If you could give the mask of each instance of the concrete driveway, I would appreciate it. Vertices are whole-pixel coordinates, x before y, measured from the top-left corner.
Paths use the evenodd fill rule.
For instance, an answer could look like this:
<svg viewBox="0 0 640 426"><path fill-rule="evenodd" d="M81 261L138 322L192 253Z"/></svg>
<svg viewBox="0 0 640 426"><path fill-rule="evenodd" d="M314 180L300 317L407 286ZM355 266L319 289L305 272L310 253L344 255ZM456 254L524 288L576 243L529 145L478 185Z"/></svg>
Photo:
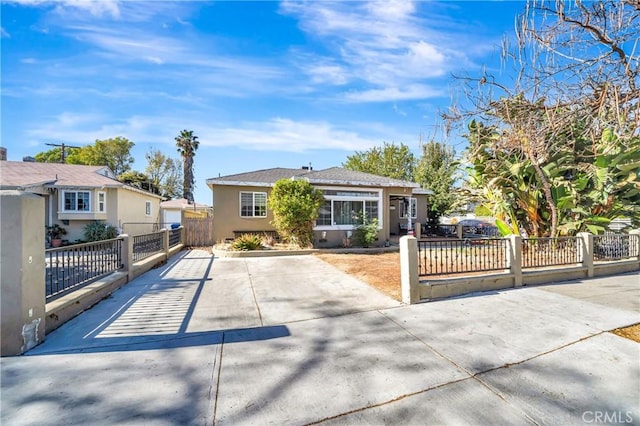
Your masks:
<svg viewBox="0 0 640 426"><path fill-rule="evenodd" d="M640 344L606 332L611 329L640 322L640 280L638 274L488 293L406 307L312 256L238 259L214 259L204 251L183 252L171 264L143 275L107 299L50 334L45 342L22 357L1 358L1 420L3 425L114 424L310 424L514 424L531 423L594 424L606 419L610 423L640 423Z"/></svg>

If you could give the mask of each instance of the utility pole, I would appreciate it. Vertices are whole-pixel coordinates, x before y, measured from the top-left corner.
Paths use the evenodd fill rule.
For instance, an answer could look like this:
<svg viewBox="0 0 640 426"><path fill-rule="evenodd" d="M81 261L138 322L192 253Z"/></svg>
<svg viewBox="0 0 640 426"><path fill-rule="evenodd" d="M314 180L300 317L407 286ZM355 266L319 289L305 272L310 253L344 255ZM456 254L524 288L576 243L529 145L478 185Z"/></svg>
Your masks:
<svg viewBox="0 0 640 426"><path fill-rule="evenodd" d="M45 143L45 145L57 147L61 147L61 156L60 163L65 163L66 155L65 147L66 148L81 148L81 147L66 145L65 143L59 144Z"/></svg>

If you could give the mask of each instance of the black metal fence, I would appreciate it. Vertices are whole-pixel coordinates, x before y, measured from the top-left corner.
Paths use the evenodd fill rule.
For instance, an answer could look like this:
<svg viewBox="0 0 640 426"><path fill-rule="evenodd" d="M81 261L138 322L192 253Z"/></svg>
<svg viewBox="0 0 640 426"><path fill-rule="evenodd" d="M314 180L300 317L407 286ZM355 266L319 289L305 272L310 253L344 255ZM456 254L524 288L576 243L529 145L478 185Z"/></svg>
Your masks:
<svg viewBox="0 0 640 426"><path fill-rule="evenodd" d="M123 260L121 256L123 239L118 238L101 241L45 250L45 278L46 298L47 302L65 293L75 290L81 286L89 283L111 273L123 268Z"/></svg>
<svg viewBox="0 0 640 426"><path fill-rule="evenodd" d="M553 266L575 264L581 262L582 256L582 239L578 237L560 237L556 238L522 238L522 268L531 268Z"/></svg>
<svg viewBox="0 0 640 426"><path fill-rule="evenodd" d="M133 262L139 261L151 256L164 250L164 231L161 231L142 235L133 236Z"/></svg>
<svg viewBox="0 0 640 426"><path fill-rule="evenodd" d="M169 231L169 247L173 247L180 243L182 239L183 228L174 228Z"/></svg>
<svg viewBox="0 0 640 426"><path fill-rule="evenodd" d="M594 261L598 261L621 260L639 256L640 235L636 234L607 234L603 235L594 236Z"/></svg>
<svg viewBox="0 0 640 426"><path fill-rule="evenodd" d="M419 275L423 276L475 272L503 270L508 268L507 255L507 249L508 239L493 239L471 240L437 241L418 241Z"/></svg>

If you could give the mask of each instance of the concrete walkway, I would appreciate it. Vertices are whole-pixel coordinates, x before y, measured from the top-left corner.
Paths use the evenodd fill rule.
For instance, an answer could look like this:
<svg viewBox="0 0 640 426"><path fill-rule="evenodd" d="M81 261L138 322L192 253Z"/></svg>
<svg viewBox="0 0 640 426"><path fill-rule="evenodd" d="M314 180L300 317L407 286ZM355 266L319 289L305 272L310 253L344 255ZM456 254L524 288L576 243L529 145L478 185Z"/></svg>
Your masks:
<svg viewBox="0 0 640 426"><path fill-rule="evenodd" d="M606 331L640 322L640 276L636 274L490 293L406 307L312 256L236 259L214 259L204 251L189 251L176 256L171 264L143 275L48 336L46 341L23 357L1 358L1 424L6 425L73 425L310 424L592 424L605 419L610 423L640 423L640 345Z"/></svg>

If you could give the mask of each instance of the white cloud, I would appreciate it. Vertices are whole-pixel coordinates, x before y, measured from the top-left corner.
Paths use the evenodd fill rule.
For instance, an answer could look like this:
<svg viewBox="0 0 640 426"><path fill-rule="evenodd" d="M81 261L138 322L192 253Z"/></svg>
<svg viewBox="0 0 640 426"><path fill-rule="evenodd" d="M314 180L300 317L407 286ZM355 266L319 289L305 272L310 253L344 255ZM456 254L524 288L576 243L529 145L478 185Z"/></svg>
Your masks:
<svg viewBox="0 0 640 426"><path fill-rule="evenodd" d="M450 71L470 61L463 55L465 45L464 36L459 33L460 28L456 28L456 34L442 30L443 25L435 16L424 14L426 5L404 0L389 0L372 2L303 2L285 1L281 3L281 13L296 17L302 30L311 38L318 41L330 52L319 56L307 55L306 62L297 65L310 76L312 83L319 85L326 84L338 85L355 84L343 94L347 99L362 102L374 102L416 99L423 95L427 97L439 96L440 92L428 88L430 81L445 75Z"/></svg>
<svg viewBox="0 0 640 426"><path fill-rule="evenodd" d="M120 18L120 9L118 4L118 0L58 0L54 1L48 0L3 0L9 3L16 3L25 6L30 6L35 7L53 5L57 13L65 13L66 10L71 9L75 9L87 12L94 16L102 16L107 15L113 18Z"/></svg>
<svg viewBox="0 0 640 426"><path fill-rule="evenodd" d="M38 141L63 140L71 144L81 145L92 143L97 139L105 139L117 136L123 136L137 143L173 143L173 138L181 128L195 129L202 146L231 147L253 150L288 152L309 152L321 150L341 150L345 151L364 150L376 145L387 136L395 133L372 123L351 123L347 126L334 124L324 121L297 121L292 119L276 117L265 121L245 122L223 126L212 124L206 119L201 120L195 119L186 120L182 117L168 116L132 116L127 118L114 120L101 114L85 114L65 112L54 117L49 121L36 124L28 133L28 141L37 145ZM363 135L354 129L376 134Z"/></svg>
<svg viewBox="0 0 640 426"><path fill-rule="evenodd" d="M2 27L0 27L0 34L1 38L9 38L11 37L9 33Z"/></svg>
<svg viewBox="0 0 640 426"><path fill-rule="evenodd" d="M393 109L398 115L403 116L407 116L407 113L402 110L394 103L393 105Z"/></svg>
<svg viewBox="0 0 640 426"><path fill-rule="evenodd" d="M58 11L62 11L64 7L76 8L88 12L92 15L97 17L107 15L117 19L121 15L117 0L62 0L60 5L57 6Z"/></svg>
<svg viewBox="0 0 640 426"><path fill-rule="evenodd" d="M360 91L352 91L345 94L345 98L349 101L356 102L385 102L391 100L415 100L439 97L445 95L444 91L425 85L418 84L415 84L404 87L387 87L380 89L372 89Z"/></svg>

